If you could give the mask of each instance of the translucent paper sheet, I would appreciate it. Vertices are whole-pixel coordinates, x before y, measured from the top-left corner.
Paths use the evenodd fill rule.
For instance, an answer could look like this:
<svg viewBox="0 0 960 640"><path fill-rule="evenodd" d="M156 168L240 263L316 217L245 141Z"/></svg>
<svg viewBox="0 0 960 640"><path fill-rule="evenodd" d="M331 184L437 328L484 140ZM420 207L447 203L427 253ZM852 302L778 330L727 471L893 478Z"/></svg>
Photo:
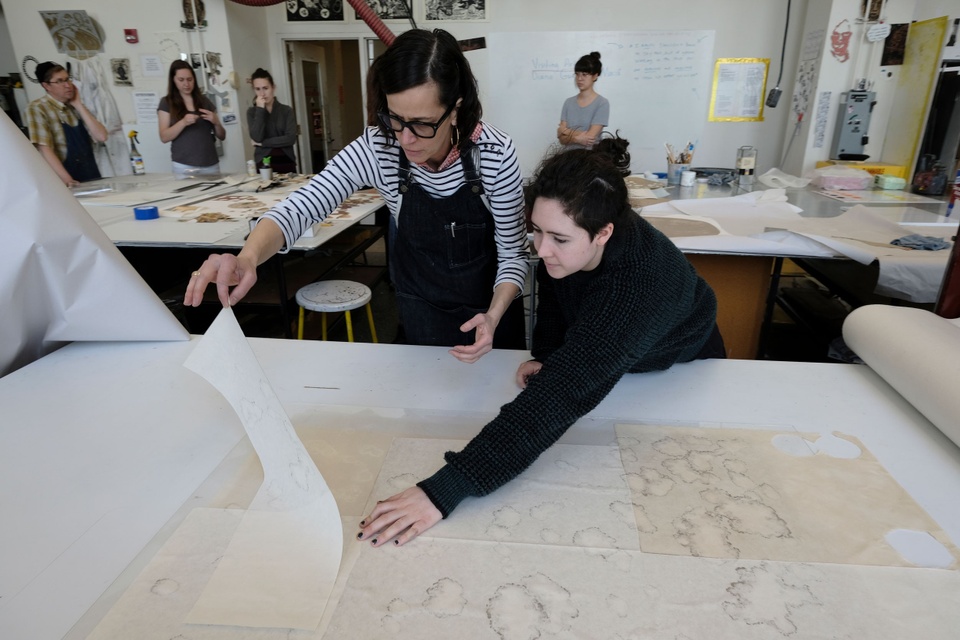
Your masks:
<svg viewBox="0 0 960 640"><path fill-rule="evenodd" d="M263 466L264 480L210 580L186 621L193 623L262 627L316 629L338 573L342 549L341 523L336 504L324 480L294 430L239 327L231 309L225 307L184 365L202 376L220 391L238 414Z"/></svg>

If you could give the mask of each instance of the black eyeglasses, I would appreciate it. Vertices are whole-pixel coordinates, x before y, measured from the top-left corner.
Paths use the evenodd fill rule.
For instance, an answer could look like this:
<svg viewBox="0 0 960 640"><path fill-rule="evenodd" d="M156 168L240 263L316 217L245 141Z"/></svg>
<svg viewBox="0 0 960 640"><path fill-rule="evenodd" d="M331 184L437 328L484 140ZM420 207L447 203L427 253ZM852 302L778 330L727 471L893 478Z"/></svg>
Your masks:
<svg viewBox="0 0 960 640"><path fill-rule="evenodd" d="M378 117L382 125L396 133L400 133L404 128L408 128L416 137L428 139L435 137L438 129L454 109L457 104L452 104L444 113L436 123L430 123L417 121L407 122L392 114L381 112L378 113Z"/></svg>
<svg viewBox="0 0 960 640"><path fill-rule="evenodd" d="M67 78L48 81L47 84L59 85L64 83L68 83L73 81L73 77L69 76Z"/></svg>

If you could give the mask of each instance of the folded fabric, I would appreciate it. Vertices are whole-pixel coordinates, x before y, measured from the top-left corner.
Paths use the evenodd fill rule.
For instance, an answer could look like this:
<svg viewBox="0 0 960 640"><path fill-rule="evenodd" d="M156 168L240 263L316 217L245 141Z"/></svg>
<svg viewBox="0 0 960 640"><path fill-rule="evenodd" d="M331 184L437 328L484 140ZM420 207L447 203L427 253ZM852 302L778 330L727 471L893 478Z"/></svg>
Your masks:
<svg viewBox="0 0 960 640"><path fill-rule="evenodd" d="M917 250L922 250L933 251L946 249L951 247L951 243L939 237L928 236L917 234L912 234L891 241L890 244L909 248Z"/></svg>

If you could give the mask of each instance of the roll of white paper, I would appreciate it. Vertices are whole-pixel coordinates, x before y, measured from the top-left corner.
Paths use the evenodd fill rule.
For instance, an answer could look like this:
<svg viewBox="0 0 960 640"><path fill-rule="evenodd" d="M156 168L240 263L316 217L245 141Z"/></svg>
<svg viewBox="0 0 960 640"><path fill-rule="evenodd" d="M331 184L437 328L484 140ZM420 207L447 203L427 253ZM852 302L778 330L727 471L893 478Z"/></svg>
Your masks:
<svg viewBox="0 0 960 640"><path fill-rule="evenodd" d="M843 326L843 336L846 343L863 361L955 443L960 447L960 394L956 391L960 378L960 324L920 309L879 305L870 305L854 310L846 319Z"/></svg>

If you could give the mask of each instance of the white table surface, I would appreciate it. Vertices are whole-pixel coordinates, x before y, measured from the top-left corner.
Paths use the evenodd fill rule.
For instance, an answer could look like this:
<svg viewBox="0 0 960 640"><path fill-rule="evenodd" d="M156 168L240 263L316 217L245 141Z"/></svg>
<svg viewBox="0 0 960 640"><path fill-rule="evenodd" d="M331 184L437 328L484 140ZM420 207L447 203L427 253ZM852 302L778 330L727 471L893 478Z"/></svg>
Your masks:
<svg viewBox="0 0 960 640"><path fill-rule="evenodd" d="M209 476L244 438L239 420L221 396L181 364L196 343L74 343L0 380L0 506L5 524L0 531L0 638L84 637L192 507L206 505L215 489ZM960 450L866 366L729 360L687 363L659 373L625 376L608 398L567 433L561 442L595 444L609 439L610 426L617 421L724 428L788 429L824 433L837 431L857 437L956 543L960 540ZM517 392L512 375L526 352L494 351L472 366L458 363L441 348L252 339L252 347L297 429L340 425L342 417L364 411L425 416L420 434L427 437L467 438Z"/></svg>
<svg viewBox="0 0 960 640"><path fill-rule="evenodd" d="M162 216L154 220L135 220L133 205L106 201L99 193L78 199L114 244L126 246L180 247L210 246L222 249L242 247L249 232L249 224L247 220L200 223L182 221L177 218ZM102 180L82 185L93 192L98 185L113 189L111 197L135 198L137 193L174 195L174 190L204 182L216 182L221 179L213 176L208 180L173 180L170 174L148 174L144 176L127 176ZM372 201L352 206L349 218L329 218L324 225L314 225L315 235L302 237L292 246L293 251L317 248L356 223L366 223L365 219L383 205L382 197L376 196ZM223 195L238 192L238 184L222 184L208 190L199 186L180 193L173 198L147 203L162 209ZM291 192L292 188L278 187L278 193ZM241 180L245 176L237 176L234 180Z"/></svg>

